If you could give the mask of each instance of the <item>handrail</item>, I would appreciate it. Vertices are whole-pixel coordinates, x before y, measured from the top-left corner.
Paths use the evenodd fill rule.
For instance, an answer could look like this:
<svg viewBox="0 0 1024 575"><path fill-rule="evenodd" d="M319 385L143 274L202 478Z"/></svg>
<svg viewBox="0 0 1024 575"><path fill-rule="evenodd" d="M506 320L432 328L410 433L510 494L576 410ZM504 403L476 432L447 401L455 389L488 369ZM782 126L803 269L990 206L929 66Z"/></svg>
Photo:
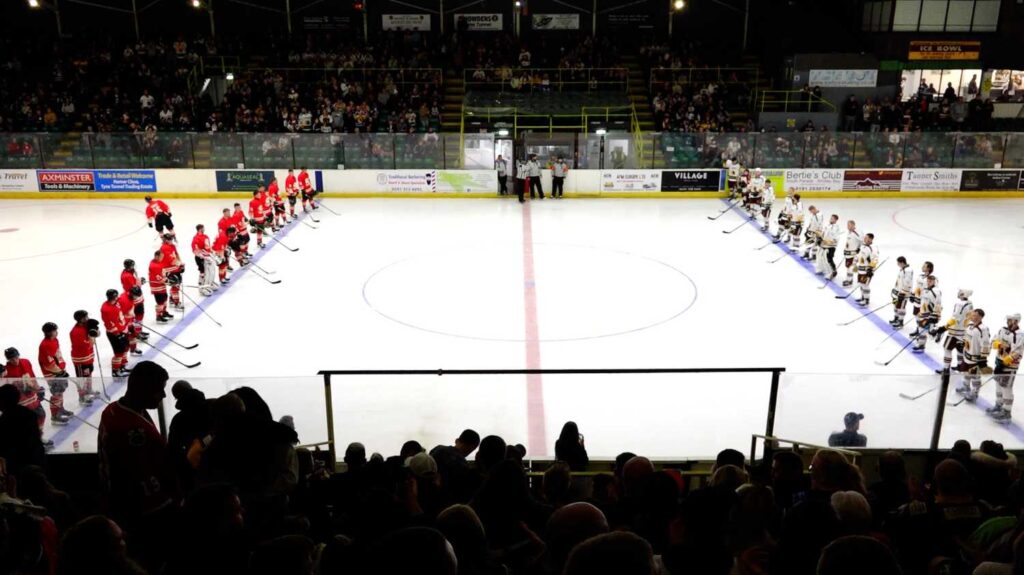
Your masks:
<svg viewBox="0 0 1024 575"><path fill-rule="evenodd" d="M811 112L816 105L823 105L830 109L825 111L835 112L837 109L833 103L820 96L800 90L765 90L760 93L761 104L760 107L760 112L765 112L766 105L773 105L783 104L783 109L777 111L787 112L791 112L801 111L799 108L805 106L807 109L803 111ZM781 100L769 100L769 94L781 94L785 97ZM799 105L797 108L790 110L790 104ZM790 95L799 95L797 99L790 99Z"/></svg>
<svg viewBox="0 0 1024 575"><path fill-rule="evenodd" d="M570 374L625 374L684 373L781 373L787 370L783 367L740 367L736 368L608 368L532 369L440 369L418 370L321 370L316 373L322 376L383 375L524 375L539 374L543 375Z"/></svg>
<svg viewBox="0 0 1024 575"><path fill-rule="evenodd" d="M850 457L855 461L862 456L862 452L835 447L823 446L806 442L781 438L769 435L755 434L751 434L751 450L750 461L754 461L756 454L756 444L758 439L764 440L767 443L787 443L792 445L796 448L804 447L821 450L823 449L834 451Z"/></svg>
<svg viewBox="0 0 1024 575"><path fill-rule="evenodd" d="M525 85L518 86L518 90L533 90L541 87L545 75L549 76L549 88L558 92L567 86L585 85L588 91L592 88L599 89L605 85L621 86L624 90L628 90L628 68L617 67L613 68L516 68L507 67L501 68L479 68L467 67L463 72L463 82L467 90L472 86L497 88L501 90L512 89L512 82L521 80L525 76L527 80ZM485 73L486 79L476 79L472 77L478 70ZM594 77L597 73L607 73L608 75L599 79Z"/></svg>
<svg viewBox="0 0 1024 575"><path fill-rule="evenodd" d="M703 76L702 72L709 72L714 71L715 80L727 84L745 84L750 83L749 80L737 80L737 82L732 82L728 80L728 74L738 72L753 73L754 76L753 81L755 87L760 81L760 69L756 67L725 67L718 66L714 67L652 67L650 71L648 88L653 91L653 86L656 81L659 82L666 80L656 80L655 74L670 73L675 77L684 72L687 74L687 83L693 83L695 74L699 77ZM723 81L723 72L726 72L726 79Z"/></svg>

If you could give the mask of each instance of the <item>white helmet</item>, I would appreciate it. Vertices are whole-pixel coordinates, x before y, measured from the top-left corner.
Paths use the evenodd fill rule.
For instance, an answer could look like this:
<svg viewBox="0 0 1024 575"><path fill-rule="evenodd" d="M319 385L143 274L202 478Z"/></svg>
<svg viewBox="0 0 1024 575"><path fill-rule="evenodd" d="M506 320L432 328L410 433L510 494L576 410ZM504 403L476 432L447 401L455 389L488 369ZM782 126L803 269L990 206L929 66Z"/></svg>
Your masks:
<svg viewBox="0 0 1024 575"><path fill-rule="evenodd" d="M756 167L758 168L755 168L755 174L759 175L762 173L762 169L760 167Z"/></svg>
<svg viewBox="0 0 1024 575"><path fill-rule="evenodd" d="M973 290L960 288L958 291L958 298L962 299L966 299L970 297L973 293Z"/></svg>
<svg viewBox="0 0 1024 575"><path fill-rule="evenodd" d="M1018 322L1019 323L1021 319L1021 315L1022 314L1018 313L1016 314L1008 315L1007 314L1006 319L1008 323L1014 321Z"/></svg>

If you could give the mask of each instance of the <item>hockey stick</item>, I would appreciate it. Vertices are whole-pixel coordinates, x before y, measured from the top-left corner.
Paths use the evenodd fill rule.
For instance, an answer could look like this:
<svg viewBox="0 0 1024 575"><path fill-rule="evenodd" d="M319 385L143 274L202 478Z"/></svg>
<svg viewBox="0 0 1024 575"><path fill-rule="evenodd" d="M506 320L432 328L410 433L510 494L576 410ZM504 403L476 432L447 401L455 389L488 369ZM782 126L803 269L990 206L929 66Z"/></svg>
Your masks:
<svg viewBox="0 0 1024 575"><path fill-rule="evenodd" d="M105 384L105 380L103 375L102 362L99 356L98 346L94 346L94 353L96 357L99 376L101 384L101 388L104 396L109 403L110 397L107 391Z"/></svg>
<svg viewBox="0 0 1024 575"><path fill-rule="evenodd" d="M881 346L895 335L902 332L902 328L897 329L893 329L887 337L880 342L876 348L877 349L881 347ZM910 339L914 340L916 337L912 333Z"/></svg>
<svg viewBox="0 0 1024 575"><path fill-rule="evenodd" d="M73 418L97 430L99 430L98 426L79 416L64 410L64 412L69 414ZM48 398L44 397L43 400L44 401L52 405L53 405L52 401Z"/></svg>
<svg viewBox="0 0 1024 575"><path fill-rule="evenodd" d="M276 274L276 271L273 271L267 270L263 268L254 262L250 262L252 266L259 270L265 274L271 275L272 274Z"/></svg>
<svg viewBox="0 0 1024 575"><path fill-rule="evenodd" d="M838 295L834 297L837 299L848 299L854 293L859 289L859 286L855 286L850 292L843 296ZM875 268L875 272L883 266L887 262L889 258L887 257Z"/></svg>
<svg viewBox="0 0 1024 575"><path fill-rule="evenodd" d="M947 402L947 405L951 407L956 407L960 405L967 400L967 396L964 396L955 402ZM978 390L985 386L988 382L993 380L996 376L992 376L980 384Z"/></svg>
<svg viewBox="0 0 1024 575"><path fill-rule="evenodd" d="M759 251L777 242L773 239L759 247L755 248L754 247L755 251Z"/></svg>
<svg viewBox="0 0 1024 575"><path fill-rule="evenodd" d="M716 220L726 213L733 209L737 204L734 202L730 202L726 208L722 210L715 216L707 216L708 219L714 221Z"/></svg>
<svg viewBox="0 0 1024 575"><path fill-rule="evenodd" d="M907 400L914 401L938 389L938 387L933 387L919 394L915 395L910 395L903 393L899 393L900 397Z"/></svg>
<svg viewBox="0 0 1024 575"><path fill-rule="evenodd" d="M320 202L319 206L324 208L325 209L329 212L336 216L340 216L340 214L329 207L329 206L325 205L323 201L321 199L321 204ZM318 220L313 220L318 223ZM310 215L310 216L312 220L312 216Z"/></svg>
<svg viewBox="0 0 1024 575"><path fill-rule="evenodd" d="M159 353L169 358L173 361L189 369L197 367L201 365L201 361L191 364L187 364L179 360L173 356L156 347L156 346L148 342L143 340L143 344L144 343L149 346Z"/></svg>
<svg viewBox="0 0 1024 575"><path fill-rule="evenodd" d="M842 326L847 326L859 320L871 315L880 310L893 304L891 301L883 305L875 308L871 310L866 313L860 315L856 318L850 321L842 323L838 323L837 325Z"/></svg>
<svg viewBox="0 0 1024 575"><path fill-rule="evenodd" d="M904 344L900 349L894 356L884 363L876 361L875 362L876 365L887 366L893 362L902 352L913 344L915 340L911 340Z"/></svg>
<svg viewBox="0 0 1024 575"><path fill-rule="evenodd" d="M781 255L777 258L769 261L766 263L773 264L781 260L791 253L788 249L789 248L785 248L788 250Z"/></svg>
<svg viewBox="0 0 1024 575"><path fill-rule="evenodd" d="M726 234L730 234L736 231L747 224L747 221L742 221L741 223L734 228L729 230L722 230L722 233Z"/></svg>
<svg viewBox="0 0 1024 575"><path fill-rule="evenodd" d="M300 218L299 221L308 227L312 229L319 229L318 227L306 221L305 222L305 218Z"/></svg>
<svg viewBox="0 0 1024 575"><path fill-rule="evenodd" d="M182 294L198 308L205 315L219 327L223 327L223 325L214 318L197 302L189 296L183 290Z"/></svg>
<svg viewBox="0 0 1024 575"><path fill-rule="evenodd" d="M195 349L199 344L197 343L190 346L184 345L152 328L149 326L144 325L144 327L162 338L167 340L176 345L186 350Z"/></svg>
<svg viewBox="0 0 1024 575"><path fill-rule="evenodd" d="M296 252L299 251L299 248L292 248L282 242L275 237L270 235L270 239L276 242L286 249L292 252Z"/></svg>
<svg viewBox="0 0 1024 575"><path fill-rule="evenodd" d="M267 282L271 284L276 285L281 283L281 279L271 279L259 271L258 272L258 268L254 268L250 270L253 274Z"/></svg>

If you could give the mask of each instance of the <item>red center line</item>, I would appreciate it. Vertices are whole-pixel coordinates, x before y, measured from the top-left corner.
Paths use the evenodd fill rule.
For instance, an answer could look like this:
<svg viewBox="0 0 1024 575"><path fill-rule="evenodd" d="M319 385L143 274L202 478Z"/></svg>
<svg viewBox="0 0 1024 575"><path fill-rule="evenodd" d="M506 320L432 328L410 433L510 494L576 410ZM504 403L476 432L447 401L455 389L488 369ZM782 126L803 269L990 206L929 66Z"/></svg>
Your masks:
<svg viewBox="0 0 1024 575"><path fill-rule="evenodd" d="M526 365L527 369L535 370L541 368L540 349L536 291L530 202L523 203L522 220L524 311L525 323ZM527 412L528 452L532 455L543 456L547 455L546 428L542 376L538 374L526 374L527 390Z"/></svg>

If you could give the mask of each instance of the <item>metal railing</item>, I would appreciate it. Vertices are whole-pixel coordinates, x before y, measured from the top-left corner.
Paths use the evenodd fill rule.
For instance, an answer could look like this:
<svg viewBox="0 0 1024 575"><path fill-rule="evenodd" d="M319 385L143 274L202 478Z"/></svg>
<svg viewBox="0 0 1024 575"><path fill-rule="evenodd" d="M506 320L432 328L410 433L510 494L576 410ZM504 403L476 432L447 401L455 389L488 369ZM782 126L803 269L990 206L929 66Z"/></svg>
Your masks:
<svg viewBox="0 0 1024 575"><path fill-rule="evenodd" d="M753 67L699 67L671 68L655 67L651 69L649 80L649 87L653 94L656 90L657 84L667 84L682 82L686 84L721 83L728 85L736 85L741 84L748 85L752 91L759 83L761 78L759 68Z"/></svg>
<svg viewBox="0 0 1024 575"><path fill-rule="evenodd" d="M466 68L463 72L463 79L466 90L488 90L522 92L605 91L615 90L627 91L629 72L627 68L505 68Z"/></svg>
<svg viewBox="0 0 1024 575"><path fill-rule="evenodd" d="M586 108L572 115L520 115L515 108L465 109L459 133L388 134L290 133L0 133L0 169L85 169L176 168L197 169L271 168L280 169L306 167L318 169L357 168L380 169L418 168L459 169L464 163L464 134L492 137L504 126L514 138L527 130L534 134L567 135L573 142L565 157L586 157L586 142L594 138L594 127L604 127L610 135L627 135L631 144L618 150L623 159L615 165L627 168L720 168L724 157L736 157L745 165L766 168L952 168L969 169L1024 168L1024 132L795 132L727 133L639 132L634 110L627 108ZM581 159L576 168L599 168Z"/></svg>
<svg viewBox="0 0 1024 575"><path fill-rule="evenodd" d="M800 90L766 90L759 93L758 108L760 112L785 112L789 113L800 112L822 112L833 113L838 110L833 103L813 93Z"/></svg>

